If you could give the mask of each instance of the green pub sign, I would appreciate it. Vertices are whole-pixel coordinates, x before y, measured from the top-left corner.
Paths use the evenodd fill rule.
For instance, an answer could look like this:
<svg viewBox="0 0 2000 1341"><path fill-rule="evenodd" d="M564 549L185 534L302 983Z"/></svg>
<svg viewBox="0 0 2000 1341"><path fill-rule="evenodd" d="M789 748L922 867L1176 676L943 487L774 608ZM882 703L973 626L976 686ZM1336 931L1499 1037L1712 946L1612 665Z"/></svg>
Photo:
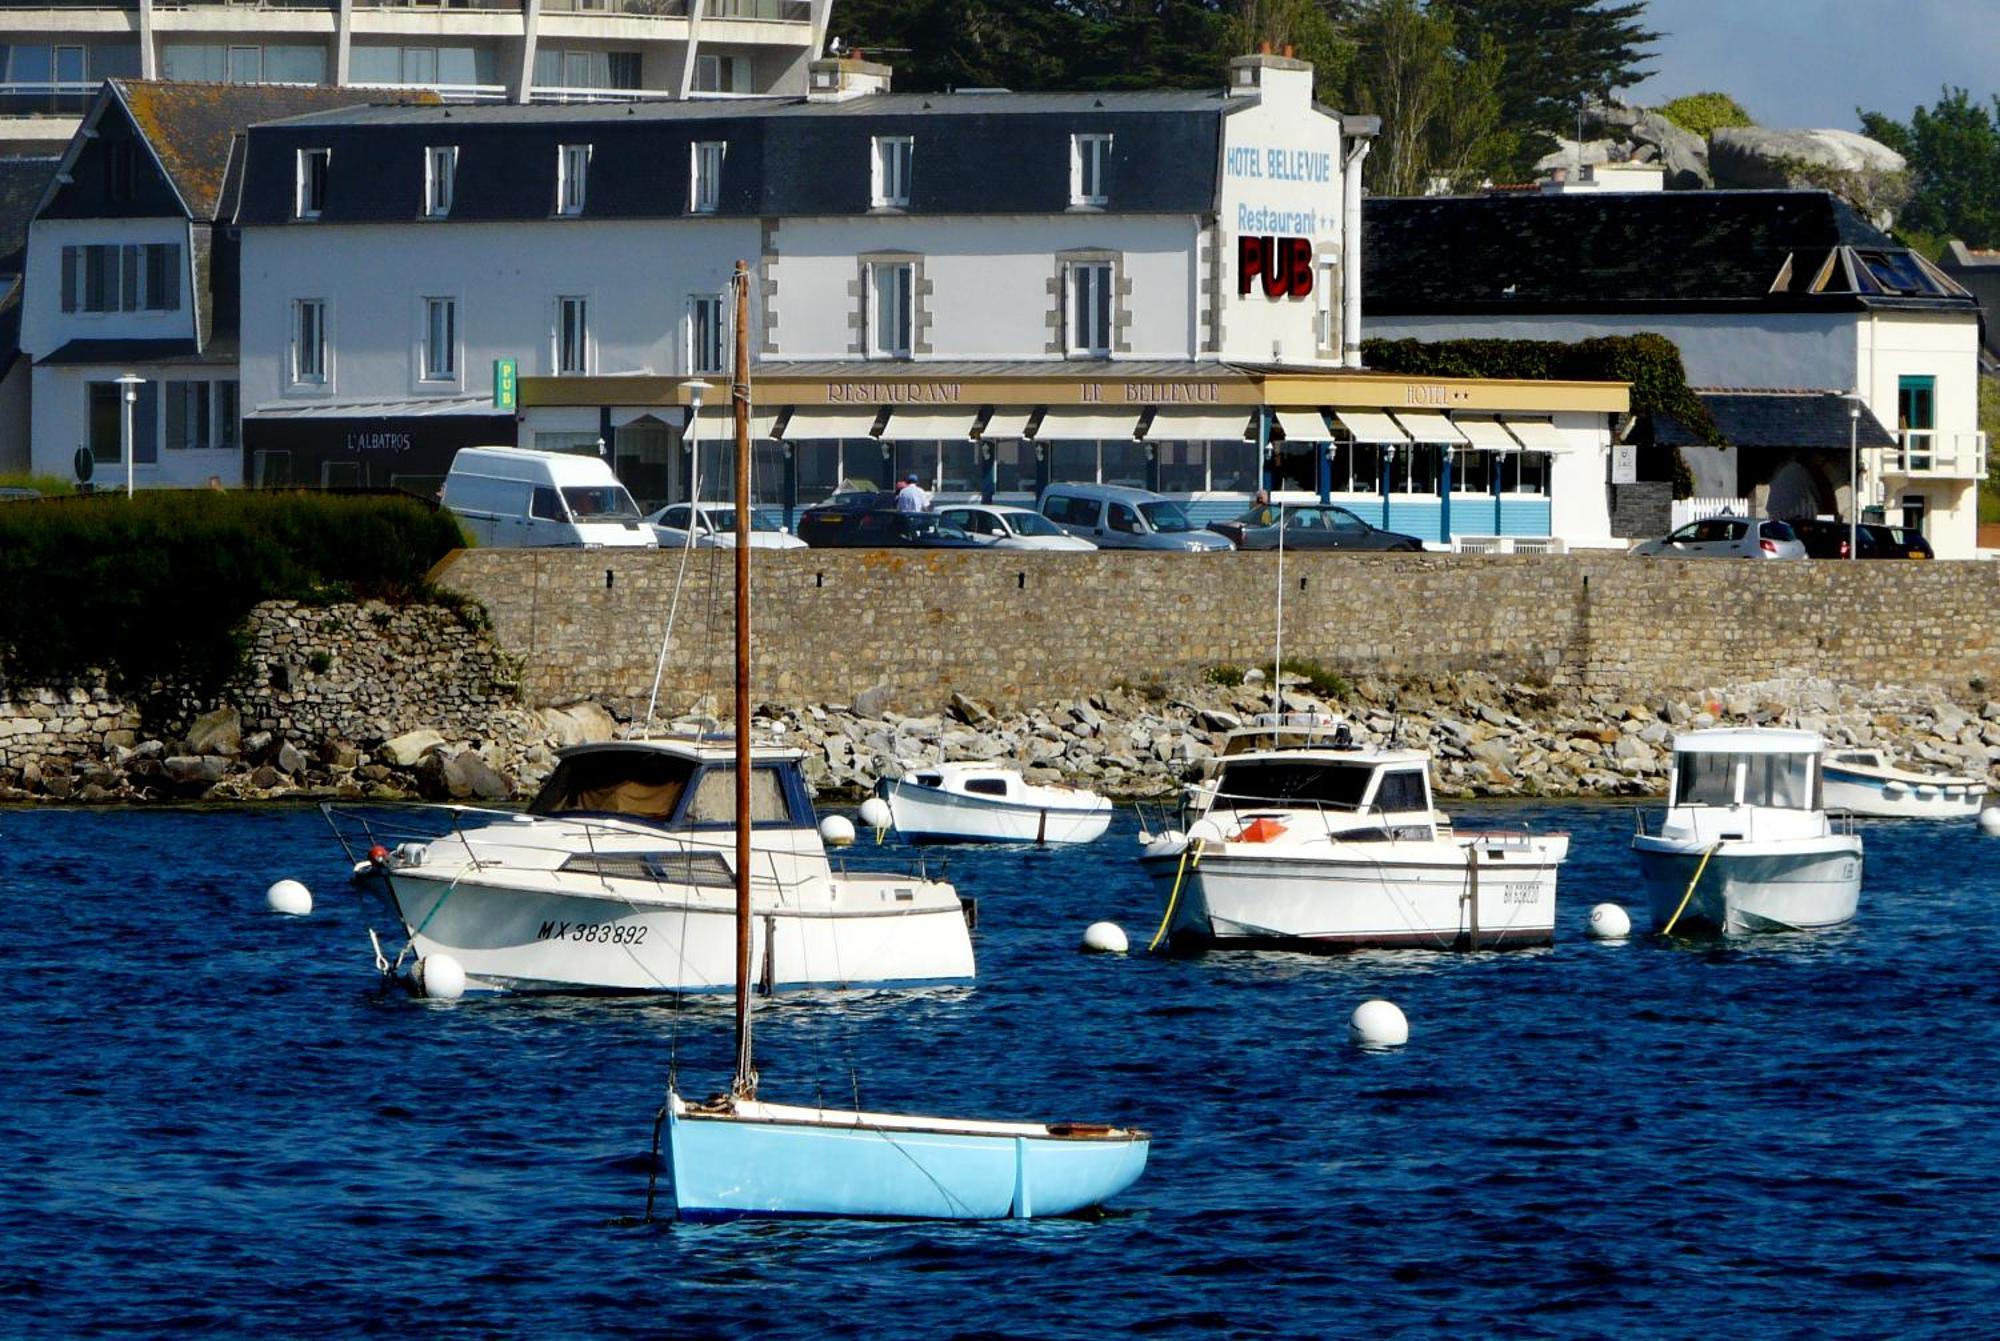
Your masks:
<svg viewBox="0 0 2000 1341"><path fill-rule="evenodd" d="M493 360L493 405L496 410L514 410L517 405L517 361L513 358L502 358Z"/></svg>

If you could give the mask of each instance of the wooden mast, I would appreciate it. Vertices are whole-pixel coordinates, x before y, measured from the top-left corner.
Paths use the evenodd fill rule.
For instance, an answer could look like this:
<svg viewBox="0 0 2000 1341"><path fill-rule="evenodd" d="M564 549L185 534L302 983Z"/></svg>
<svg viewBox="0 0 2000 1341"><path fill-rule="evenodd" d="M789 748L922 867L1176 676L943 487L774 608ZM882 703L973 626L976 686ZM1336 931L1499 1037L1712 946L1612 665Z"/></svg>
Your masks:
<svg viewBox="0 0 2000 1341"><path fill-rule="evenodd" d="M752 1056L750 997L752 945L751 874L750 534L750 412L748 263L738 260L732 278L735 311L733 376L731 386L735 449L735 702L736 984L737 1054L733 1096L753 1099L757 1088Z"/></svg>

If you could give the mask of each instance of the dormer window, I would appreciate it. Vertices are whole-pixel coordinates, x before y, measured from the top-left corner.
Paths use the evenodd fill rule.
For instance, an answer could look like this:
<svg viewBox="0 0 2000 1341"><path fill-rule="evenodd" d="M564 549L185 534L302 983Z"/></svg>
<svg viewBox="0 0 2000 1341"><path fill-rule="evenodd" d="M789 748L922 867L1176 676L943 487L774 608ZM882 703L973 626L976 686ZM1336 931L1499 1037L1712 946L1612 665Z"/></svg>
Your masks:
<svg viewBox="0 0 2000 1341"><path fill-rule="evenodd" d="M874 137L873 142L872 163L871 204L876 207L907 207L910 202L910 183L914 141L909 137Z"/></svg>
<svg viewBox="0 0 2000 1341"><path fill-rule="evenodd" d="M426 217L441 218L449 216L453 202L457 146L431 146L425 150L425 180L424 213Z"/></svg>
<svg viewBox="0 0 2000 1341"><path fill-rule="evenodd" d="M330 165L330 148L305 148L299 150L297 157L295 213L299 219L319 218L325 205Z"/></svg>
<svg viewBox="0 0 2000 1341"><path fill-rule="evenodd" d="M1103 206L1107 200L1106 186L1112 140L1109 134L1076 134L1071 137L1071 204L1079 206Z"/></svg>
<svg viewBox="0 0 2000 1341"><path fill-rule="evenodd" d="M564 145L559 147L558 170L557 213L564 216L580 216L585 207L587 170L591 155L591 145Z"/></svg>
<svg viewBox="0 0 2000 1341"><path fill-rule="evenodd" d="M726 142L696 142L691 147L691 168L689 209L691 213L713 213L718 209L720 178L726 151Z"/></svg>

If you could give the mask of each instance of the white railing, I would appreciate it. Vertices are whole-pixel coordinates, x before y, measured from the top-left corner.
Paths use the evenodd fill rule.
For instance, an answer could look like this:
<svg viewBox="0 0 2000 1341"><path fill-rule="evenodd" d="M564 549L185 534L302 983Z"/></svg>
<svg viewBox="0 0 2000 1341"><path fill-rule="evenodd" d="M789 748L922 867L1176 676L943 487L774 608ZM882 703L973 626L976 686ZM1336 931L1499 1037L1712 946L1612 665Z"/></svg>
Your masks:
<svg viewBox="0 0 2000 1341"><path fill-rule="evenodd" d="M1455 552L1469 554L1561 554L1566 552L1566 542L1560 537L1552 536L1500 535L1454 535L1451 546Z"/></svg>
<svg viewBox="0 0 2000 1341"><path fill-rule="evenodd" d="M530 90L530 102L538 104L586 104L652 100L671 100L676 96L672 91L656 89L623 89L553 86L539 86Z"/></svg>
<svg viewBox="0 0 2000 1341"><path fill-rule="evenodd" d="M1911 429L1902 431L1898 446L1881 450L1880 471L1885 475L1912 477L1919 476L1976 479L1985 478L1987 468L1987 441L1984 432L1947 432Z"/></svg>
<svg viewBox="0 0 2000 1341"><path fill-rule="evenodd" d="M435 92L441 100L457 103L502 102L507 101L508 89L503 85L420 83L353 82L348 86L357 89L390 92Z"/></svg>
<svg viewBox="0 0 2000 1341"><path fill-rule="evenodd" d="M1737 497L1692 497L1672 500L1670 529L1675 529L1692 522L1723 514L1747 517L1750 513L1750 499Z"/></svg>

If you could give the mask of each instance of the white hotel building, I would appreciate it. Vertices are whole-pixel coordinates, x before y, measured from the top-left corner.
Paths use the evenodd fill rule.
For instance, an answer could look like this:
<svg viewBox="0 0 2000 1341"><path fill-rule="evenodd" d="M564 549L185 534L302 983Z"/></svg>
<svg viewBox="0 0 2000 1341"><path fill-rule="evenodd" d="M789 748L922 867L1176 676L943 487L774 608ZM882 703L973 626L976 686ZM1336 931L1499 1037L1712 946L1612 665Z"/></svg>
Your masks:
<svg viewBox="0 0 2000 1341"><path fill-rule="evenodd" d="M1438 544L1471 532L1608 543L1607 443L1628 402L1622 385L1453 381L1378 375L1359 368L1359 162L1374 126L1315 106L1305 63L1263 55L1235 60L1226 90L1111 94L890 94L885 69L852 60L814 63L812 92L798 99L576 107L374 107L304 116L251 130L241 197L241 388L246 482L430 485L459 446L492 441L605 453L644 500L685 497L699 437L702 481L725 480L717 414L687 433L685 380L726 381L729 273L739 257L753 266L758 502L788 508L914 468L945 495L1027 496L1051 479L1140 484L1227 511L1268 479L1299 497L1326 496ZM1450 465L1477 457L1494 489L1452 498ZM495 408L496 364L518 371L519 406ZM1396 460L1442 463L1415 494Z"/></svg>

